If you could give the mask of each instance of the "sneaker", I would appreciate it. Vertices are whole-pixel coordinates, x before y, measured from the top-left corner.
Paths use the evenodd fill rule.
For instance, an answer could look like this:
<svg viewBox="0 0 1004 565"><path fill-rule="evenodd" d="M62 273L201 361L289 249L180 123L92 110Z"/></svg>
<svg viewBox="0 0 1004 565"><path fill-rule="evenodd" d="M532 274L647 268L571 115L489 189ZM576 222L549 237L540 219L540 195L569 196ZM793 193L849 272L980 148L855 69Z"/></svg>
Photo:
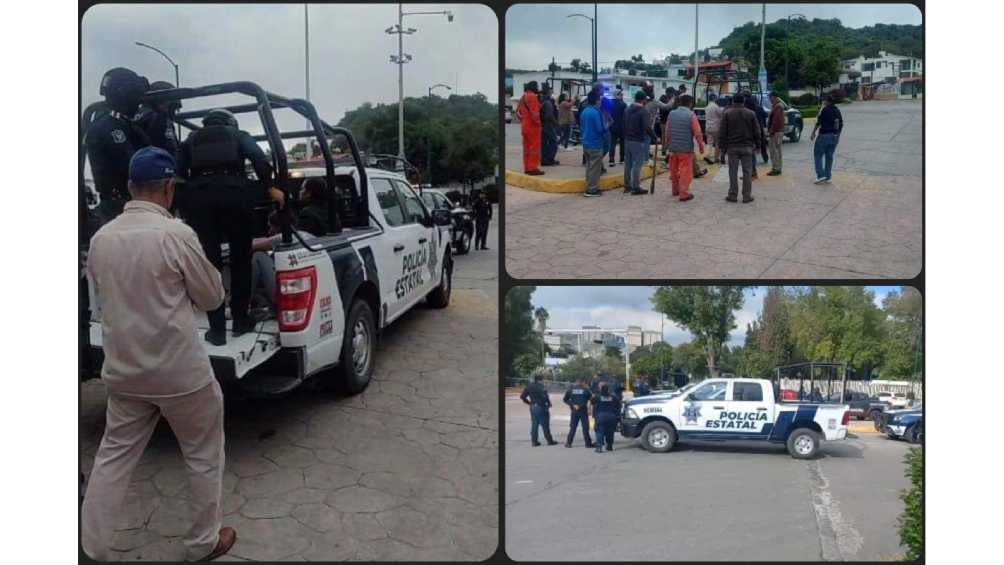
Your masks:
<svg viewBox="0 0 1004 565"><path fill-rule="evenodd" d="M617 163L613 162L609 162L608 165L610 167L612 167L616 166Z"/></svg>
<svg viewBox="0 0 1004 565"><path fill-rule="evenodd" d="M205 341L206 341L213 345L220 346L225 345L227 340L225 331L218 331L210 330L205 333L204 337Z"/></svg>
<svg viewBox="0 0 1004 565"><path fill-rule="evenodd" d="M687 195L680 198L681 203L682 202L685 202L693 199L694 197L694 195L688 193Z"/></svg>
<svg viewBox="0 0 1004 565"><path fill-rule="evenodd" d="M813 182L813 184L817 184L817 185L822 183L826 180L825 179L824 177L817 177Z"/></svg>
<svg viewBox="0 0 1004 565"><path fill-rule="evenodd" d="M781 172L779 171L771 171L767 173L767 176L777 176L781 174Z"/></svg>
<svg viewBox="0 0 1004 565"><path fill-rule="evenodd" d="M648 191L643 189L635 189L630 192L631 195L637 195L648 194Z"/></svg>
<svg viewBox="0 0 1004 565"><path fill-rule="evenodd" d="M747 198L743 198L743 203L749 203L754 201L754 198L751 196Z"/></svg>
<svg viewBox="0 0 1004 565"><path fill-rule="evenodd" d="M734 203L738 202L738 201L737 197L732 196L728 196L724 199L728 202Z"/></svg>
<svg viewBox="0 0 1004 565"><path fill-rule="evenodd" d="M694 175L693 175L695 179L698 178L700 178L706 175L708 171L706 170L708 169L705 169L701 171Z"/></svg>
<svg viewBox="0 0 1004 565"><path fill-rule="evenodd" d="M550 446L558 445L559 442L552 440L547 442L547 445Z"/></svg>
<svg viewBox="0 0 1004 565"><path fill-rule="evenodd" d="M587 190L582 194L586 197L598 197L602 195L603 194L599 191L591 191Z"/></svg>
<svg viewBox="0 0 1004 565"><path fill-rule="evenodd" d="M539 170L528 171L524 174L534 176L545 175L544 171L542 171L538 169Z"/></svg>
<svg viewBox="0 0 1004 565"><path fill-rule="evenodd" d="M831 182L831 177L826 177L821 180L821 183L828 184Z"/></svg>

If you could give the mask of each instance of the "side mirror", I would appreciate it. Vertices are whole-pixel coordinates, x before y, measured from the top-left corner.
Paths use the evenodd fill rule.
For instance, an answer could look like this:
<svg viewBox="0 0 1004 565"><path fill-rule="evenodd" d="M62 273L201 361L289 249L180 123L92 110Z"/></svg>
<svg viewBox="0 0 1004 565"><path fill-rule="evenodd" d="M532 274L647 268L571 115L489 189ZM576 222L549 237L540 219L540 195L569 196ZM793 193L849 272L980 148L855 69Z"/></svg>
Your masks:
<svg viewBox="0 0 1004 565"><path fill-rule="evenodd" d="M441 226L448 226L452 224L452 216L450 210L442 209L436 209L432 211L432 220L434 225Z"/></svg>
<svg viewBox="0 0 1004 565"><path fill-rule="evenodd" d="M696 401L696 399L693 394L694 393L689 393L686 397L687 400L690 401Z"/></svg>

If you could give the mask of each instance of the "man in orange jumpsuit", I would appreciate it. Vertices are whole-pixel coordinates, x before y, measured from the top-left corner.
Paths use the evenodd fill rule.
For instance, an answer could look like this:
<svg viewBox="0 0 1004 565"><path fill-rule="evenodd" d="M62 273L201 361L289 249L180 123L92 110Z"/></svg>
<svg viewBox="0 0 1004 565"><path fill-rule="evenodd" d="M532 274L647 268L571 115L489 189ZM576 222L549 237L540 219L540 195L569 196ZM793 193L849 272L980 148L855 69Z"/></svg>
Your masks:
<svg viewBox="0 0 1004 565"><path fill-rule="evenodd" d="M516 110L521 123L524 172L529 175L542 175L545 173L540 169L541 155L541 135L542 125L540 113L540 103L538 95L539 89L537 81L531 81L525 85L524 93Z"/></svg>

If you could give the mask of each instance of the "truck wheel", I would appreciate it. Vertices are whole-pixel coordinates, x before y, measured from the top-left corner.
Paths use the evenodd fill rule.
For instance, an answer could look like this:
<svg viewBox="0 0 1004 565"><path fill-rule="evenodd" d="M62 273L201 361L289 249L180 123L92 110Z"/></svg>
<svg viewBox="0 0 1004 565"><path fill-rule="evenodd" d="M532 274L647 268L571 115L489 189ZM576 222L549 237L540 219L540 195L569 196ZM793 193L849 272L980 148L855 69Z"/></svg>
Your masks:
<svg viewBox="0 0 1004 565"><path fill-rule="evenodd" d="M469 232L464 228L461 232L460 237L456 245L456 254L466 254L469 252L471 241L471 236Z"/></svg>
<svg viewBox="0 0 1004 565"><path fill-rule="evenodd" d="M347 319L339 364L336 384L338 389L351 394L357 394L363 391L369 384L373 370L375 343L376 333L373 313L367 302L356 298L352 304Z"/></svg>
<svg viewBox="0 0 1004 565"><path fill-rule="evenodd" d="M799 126L793 130L793 131L788 137L791 142L798 142L800 139L804 125L799 124Z"/></svg>
<svg viewBox="0 0 1004 565"><path fill-rule="evenodd" d="M650 452L664 453L670 451L677 441L677 434L673 426L668 423L661 421L654 421L647 424L643 429L641 435L642 444L645 449Z"/></svg>
<svg viewBox="0 0 1004 565"><path fill-rule="evenodd" d="M793 458L800 459L811 459L815 457L820 449L821 441L821 437L819 433L807 428L798 428L790 434L786 443L788 451Z"/></svg>
<svg viewBox="0 0 1004 565"><path fill-rule="evenodd" d="M904 432L904 437L909 443L914 444L923 443L923 429L921 424L914 424Z"/></svg>
<svg viewBox="0 0 1004 565"><path fill-rule="evenodd" d="M438 309L444 308L449 305L452 289L452 259L448 256L444 259L442 268L443 270L440 284L431 292L427 295L427 301L430 307Z"/></svg>

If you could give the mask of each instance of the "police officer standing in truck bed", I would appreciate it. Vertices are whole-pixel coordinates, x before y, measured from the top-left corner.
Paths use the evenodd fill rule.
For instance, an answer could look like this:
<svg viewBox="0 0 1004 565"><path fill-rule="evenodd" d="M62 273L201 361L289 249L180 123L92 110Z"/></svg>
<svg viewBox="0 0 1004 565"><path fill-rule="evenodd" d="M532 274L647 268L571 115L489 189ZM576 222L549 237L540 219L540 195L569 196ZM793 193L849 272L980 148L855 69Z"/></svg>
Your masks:
<svg viewBox="0 0 1004 565"><path fill-rule="evenodd" d="M177 155L178 149L178 141L171 115L181 107L180 101L163 102L153 105L144 104L141 108L136 120L137 125L142 128L148 137L151 145L164 149L173 156ZM150 91L166 90L173 89L174 85L164 81L156 81L150 85Z"/></svg>
<svg viewBox="0 0 1004 565"><path fill-rule="evenodd" d="M229 243L232 332L235 337L251 331L254 325L249 315L251 284L251 265L253 230L253 210L257 195L251 187L245 171L245 160L250 160L258 178L268 189L268 196L283 206L284 194L273 186L273 171L263 151L249 134L239 129L236 118L228 110L216 109L207 113L203 120L203 128L191 133L181 146L178 158L178 174L187 181L182 213L195 230L208 258L220 270L222 266L221 242ZM218 346L226 343L225 306L208 313L210 330L205 334L206 341Z"/></svg>
<svg viewBox="0 0 1004 565"><path fill-rule="evenodd" d="M109 111L89 125L84 142L96 190L101 198L96 213L99 225L105 224L120 214L130 197L127 186L129 161L135 151L150 144L147 135L133 121L143 95L148 89L148 80L128 68L117 67L109 70L103 75L99 92L104 98Z"/></svg>

